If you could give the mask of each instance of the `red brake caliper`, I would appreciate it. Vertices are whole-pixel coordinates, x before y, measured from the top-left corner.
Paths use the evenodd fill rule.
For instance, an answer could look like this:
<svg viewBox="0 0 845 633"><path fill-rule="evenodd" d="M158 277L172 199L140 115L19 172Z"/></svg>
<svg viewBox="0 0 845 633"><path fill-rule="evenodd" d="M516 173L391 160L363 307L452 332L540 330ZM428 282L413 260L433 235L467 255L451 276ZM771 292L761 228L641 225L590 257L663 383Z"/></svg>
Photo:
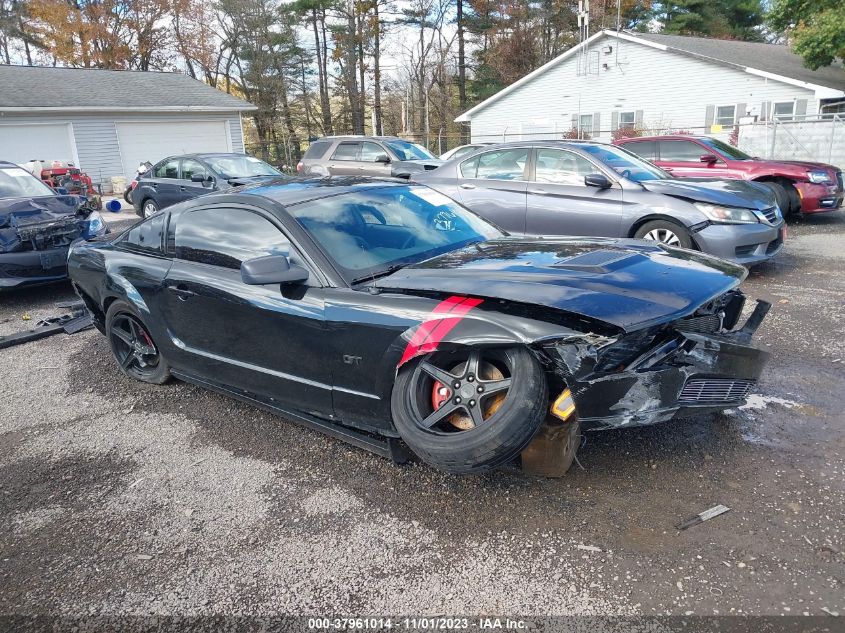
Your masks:
<svg viewBox="0 0 845 633"><path fill-rule="evenodd" d="M451 389L439 381L435 381L433 386L432 395L432 405L435 410L439 409L443 404L449 400L452 394Z"/></svg>

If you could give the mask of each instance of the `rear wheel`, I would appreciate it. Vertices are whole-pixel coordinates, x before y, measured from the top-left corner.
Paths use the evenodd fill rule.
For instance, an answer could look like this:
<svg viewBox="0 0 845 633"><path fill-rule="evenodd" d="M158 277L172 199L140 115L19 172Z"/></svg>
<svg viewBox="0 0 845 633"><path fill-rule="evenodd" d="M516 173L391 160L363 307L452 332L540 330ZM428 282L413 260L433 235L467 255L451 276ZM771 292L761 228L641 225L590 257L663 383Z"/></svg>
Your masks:
<svg viewBox="0 0 845 633"><path fill-rule="evenodd" d="M644 223L636 232L633 237L658 242L671 246L685 248L692 248L693 243L690 232L684 227L671 221L663 220L657 220Z"/></svg>
<svg viewBox="0 0 845 633"><path fill-rule="evenodd" d="M146 327L127 302L115 301L109 308L106 315L106 332L112 352L122 371L129 377L145 382L156 384L164 384L170 377L169 365L160 353Z"/></svg>
<svg viewBox="0 0 845 633"><path fill-rule="evenodd" d="M143 202L142 209L142 213L143 217L148 218L158 212L159 208L156 202L152 199L148 199Z"/></svg>
<svg viewBox="0 0 845 633"><path fill-rule="evenodd" d="M435 353L400 371L392 394L392 412L395 425L403 440L425 462L447 472L468 473L488 470L514 459L531 440L544 420L548 404L548 392L544 373L537 359L525 348L477 349L451 353Z"/></svg>

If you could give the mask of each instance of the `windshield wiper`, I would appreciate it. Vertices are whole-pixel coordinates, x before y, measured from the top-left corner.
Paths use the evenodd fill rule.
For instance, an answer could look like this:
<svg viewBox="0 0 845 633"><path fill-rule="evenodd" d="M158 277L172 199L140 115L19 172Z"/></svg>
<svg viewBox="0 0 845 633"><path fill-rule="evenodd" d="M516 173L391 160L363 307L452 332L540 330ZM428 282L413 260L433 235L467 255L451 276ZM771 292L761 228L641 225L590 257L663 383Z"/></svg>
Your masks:
<svg viewBox="0 0 845 633"><path fill-rule="evenodd" d="M374 281L374 280L391 274L409 265L410 264L394 264L384 269L353 279L351 284L354 285L368 281Z"/></svg>

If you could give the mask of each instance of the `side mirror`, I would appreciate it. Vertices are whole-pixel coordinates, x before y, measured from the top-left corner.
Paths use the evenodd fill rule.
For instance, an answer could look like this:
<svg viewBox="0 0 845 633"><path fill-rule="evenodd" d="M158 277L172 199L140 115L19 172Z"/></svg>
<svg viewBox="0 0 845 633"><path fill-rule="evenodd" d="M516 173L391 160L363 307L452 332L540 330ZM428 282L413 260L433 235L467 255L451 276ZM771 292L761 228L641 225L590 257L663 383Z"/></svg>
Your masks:
<svg viewBox="0 0 845 633"><path fill-rule="evenodd" d="M205 174L199 173L193 173L191 176L191 182L197 183L201 183L205 182L206 178Z"/></svg>
<svg viewBox="0 0 845 633"><path fill-rule="evenodd" d="M381 154L377 156L376 155L375 162L385 164L389 164L391 161L388 155L386 154Z"/></svg>
<svg viewBox="0 0 845 633"><path fill-rule="evenodd" d="M281 255L269 255L245 261L241 264L241 277L243 282L250 285L283 284L301 283L308 279L310 273L304 268L297 265L291 265L287 256Z"/></svg>
<svg viewBox="0 0 845 633"><path fill-rule="evenodd" d="M713 154L705 154L700 156L700 162L708 164L713 164L718 162L718 157Z"/></svg>
<svg viewBox="0 0 845 633"><path fill-rule="evenodd" d="M589 174L585 176L584 181L586 186L595 187L602 189L606 189L612 187L612 183L605 175L598 173L593 174Z"/></svg>

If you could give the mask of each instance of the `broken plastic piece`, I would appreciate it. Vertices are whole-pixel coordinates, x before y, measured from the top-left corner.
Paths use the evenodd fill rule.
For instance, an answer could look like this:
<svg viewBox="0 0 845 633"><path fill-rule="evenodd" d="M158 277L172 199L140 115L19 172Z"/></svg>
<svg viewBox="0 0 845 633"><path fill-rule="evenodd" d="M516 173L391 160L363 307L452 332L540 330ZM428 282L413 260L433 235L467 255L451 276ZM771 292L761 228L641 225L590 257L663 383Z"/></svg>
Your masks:
<svg viewBox="0 0 845 633"><path fill-rule="evenodd" d="M720 504L702 512L684 521L676 526L678 530L685 530L693 526L697 525L731 510L728 507Z"/></svg>

